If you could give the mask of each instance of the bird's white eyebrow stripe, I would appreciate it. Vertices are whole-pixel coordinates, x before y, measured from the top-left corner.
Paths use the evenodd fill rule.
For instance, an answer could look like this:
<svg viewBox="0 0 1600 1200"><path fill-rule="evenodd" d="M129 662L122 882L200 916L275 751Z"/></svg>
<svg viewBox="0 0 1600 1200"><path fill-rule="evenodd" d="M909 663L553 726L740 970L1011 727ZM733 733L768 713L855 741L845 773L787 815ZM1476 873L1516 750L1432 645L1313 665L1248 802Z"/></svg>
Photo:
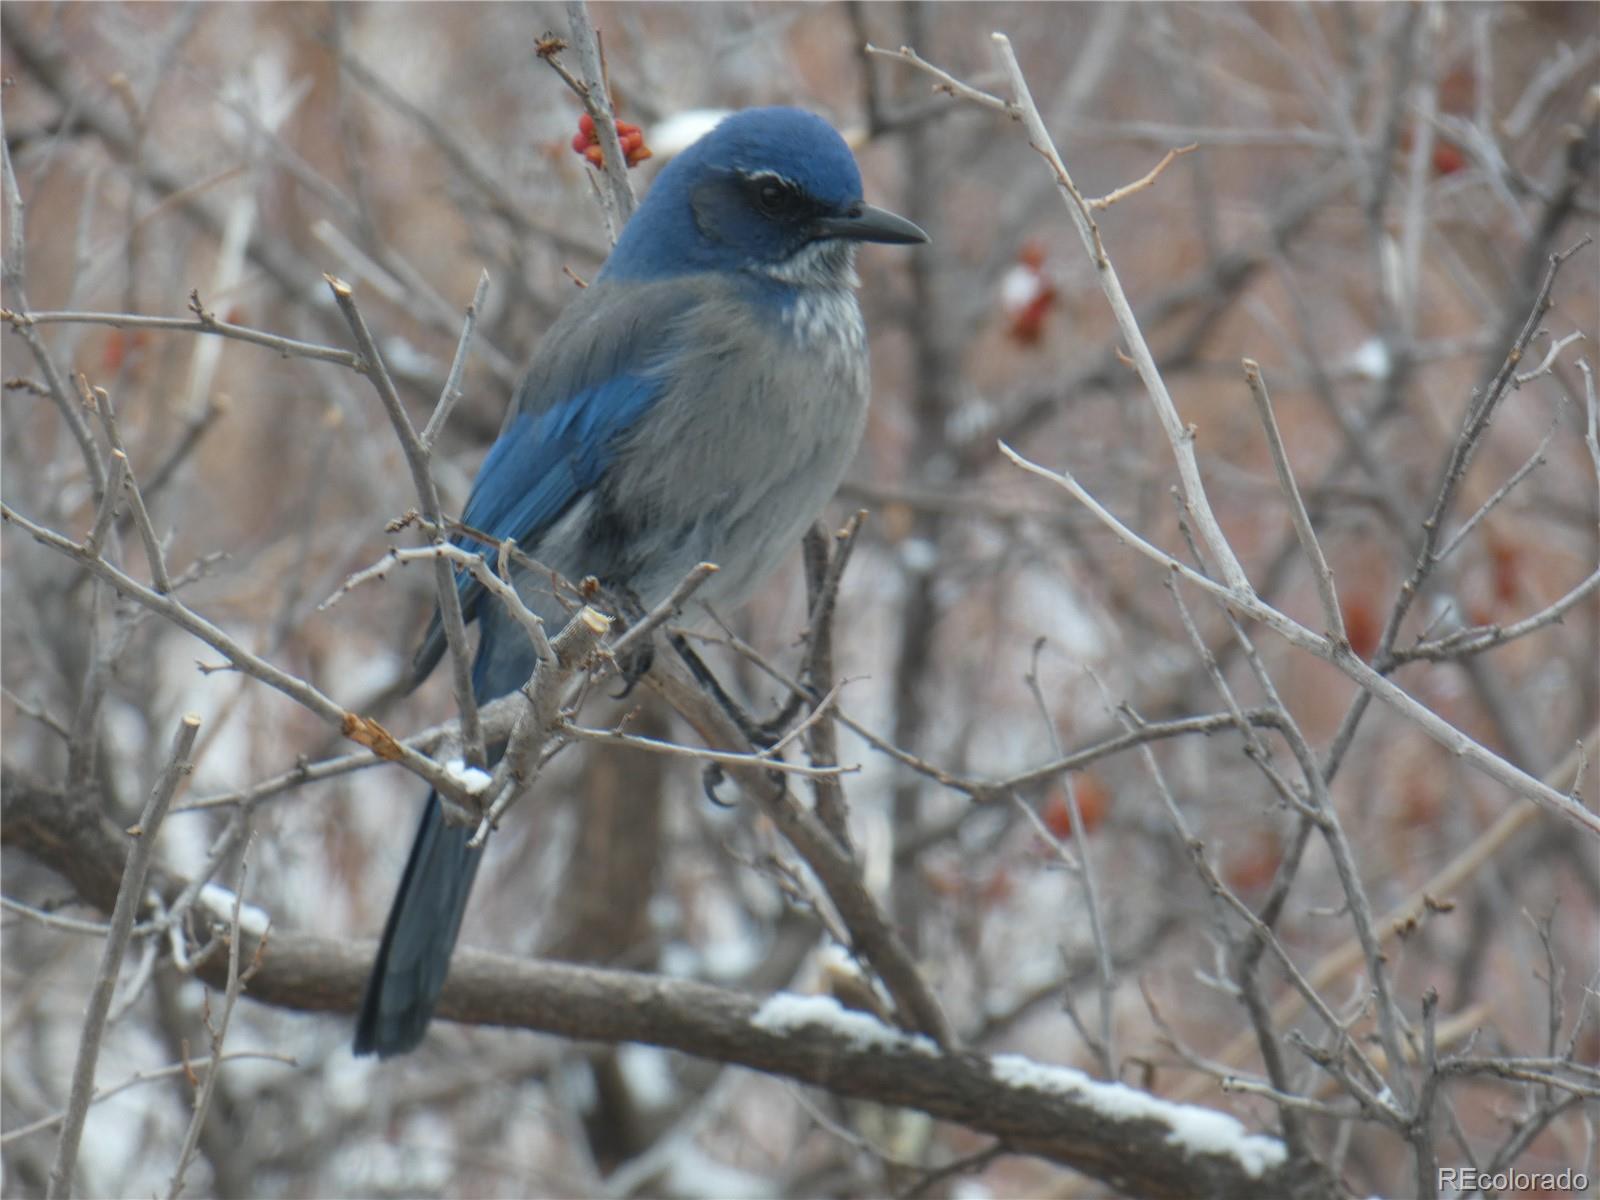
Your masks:
<svg viewBox="0 0 1600 1200"><path fill-rule="evenodd" d="M762 169L755 171L742 171L738 172L742 179L751 182L770 180L790 189L803 190L796 181L771 170Z"/></svg>

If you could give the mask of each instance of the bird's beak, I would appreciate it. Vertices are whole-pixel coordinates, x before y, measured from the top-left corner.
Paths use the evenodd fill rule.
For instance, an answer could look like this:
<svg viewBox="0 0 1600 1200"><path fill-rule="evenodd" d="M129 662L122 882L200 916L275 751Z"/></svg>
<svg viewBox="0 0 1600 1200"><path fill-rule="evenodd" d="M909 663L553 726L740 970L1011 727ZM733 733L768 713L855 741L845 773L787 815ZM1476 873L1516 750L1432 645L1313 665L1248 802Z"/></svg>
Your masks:
<svg viewBox="0 0 1600 1200"><path fill-rule="evenodd" d="M819 237L869 242L900 244L927 243L929 236L914 223L891 212L862 203L846 216L823 218L816 223Z"/></svg>

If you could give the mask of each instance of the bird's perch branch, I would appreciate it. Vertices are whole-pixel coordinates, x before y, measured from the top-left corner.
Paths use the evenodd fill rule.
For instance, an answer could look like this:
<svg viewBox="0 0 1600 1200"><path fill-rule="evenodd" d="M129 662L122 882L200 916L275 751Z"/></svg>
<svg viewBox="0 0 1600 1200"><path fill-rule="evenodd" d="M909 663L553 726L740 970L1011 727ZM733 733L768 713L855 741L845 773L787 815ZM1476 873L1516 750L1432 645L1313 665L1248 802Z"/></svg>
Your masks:
<svg viewBox="0 0 1600 1200"><path fill-rule="evenodd" d="M424 518L436 529L444 524L437 486L432 478L430 445L417 432L400 399L382 357L355 300L353 289L343 281L326 275L327 284L356 341L362 364L360 369L376 389L404 453ZM449 650L455 696L461 715L464 757L469 766L480 767L486 762L485 744L471 680L471 657L455 572L442 557L435 562L435 579L441 623ZM459 378L486 281L482 276L468 314L451 371L435 413L448 415L451 394ZM437 433L436 423L430 420L429 428Z"/></svg>

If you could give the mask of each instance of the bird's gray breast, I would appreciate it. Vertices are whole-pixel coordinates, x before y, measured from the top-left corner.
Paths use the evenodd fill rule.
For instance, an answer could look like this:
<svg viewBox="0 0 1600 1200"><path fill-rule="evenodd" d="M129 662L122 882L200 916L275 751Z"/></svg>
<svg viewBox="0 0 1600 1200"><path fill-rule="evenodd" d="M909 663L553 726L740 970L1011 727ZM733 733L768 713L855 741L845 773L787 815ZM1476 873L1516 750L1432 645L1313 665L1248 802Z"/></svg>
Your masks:
<svg viewBox="0 0 1600 1200"><path fill-rule="evenodd" d="M743 600L794 548L836 490L858 446L865 422L868 386L866 335L854 292L847 287L801 287L775 311L732 296L710 298L683 317L674 352L658 369L665 391L622 448L627 469L610 474L627 493L608 498L613 508L635 522L631 585L648 604L660 599L699 561L714 561L721 570L699 593L706 602L731 606Z"/></svg>

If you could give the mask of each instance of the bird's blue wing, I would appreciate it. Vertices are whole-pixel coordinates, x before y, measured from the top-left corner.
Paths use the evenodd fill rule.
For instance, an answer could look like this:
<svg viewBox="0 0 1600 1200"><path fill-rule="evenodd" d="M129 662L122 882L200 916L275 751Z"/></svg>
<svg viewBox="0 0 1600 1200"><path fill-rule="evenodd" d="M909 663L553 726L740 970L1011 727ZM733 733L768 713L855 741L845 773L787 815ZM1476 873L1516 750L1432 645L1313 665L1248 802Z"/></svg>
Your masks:
<svg viewBox="0 0 1600 1200"><path fill-rule="evenodd" d="M639 374L622 374L539 412L518 412L509 422L483 462L463 514L464 524L498 539L514 538L524 547L531 544L579 498L595 486L613 454L616 440L631 429L659 392L659 384ZM489 551L478 542L462 538L456 542Z"/></svg>
<svg viewBox="0 0 1600 1200"><path fill-rule="evenodd" d="M499 540L512 539L535 555L539 537L577 501L597 484L615 452L617 440L629 430L655 399L661 385L643 372L618 374L538 411L521 408L510 419L481 466L462 517L463 524ZM414 661L415 679L426 677L446 648L440 620L436 612ZM466 620L475 619L483 588L465 571L457 571L457 586ZM493 560L497 547L460 534L451 541Z"/></svg>

